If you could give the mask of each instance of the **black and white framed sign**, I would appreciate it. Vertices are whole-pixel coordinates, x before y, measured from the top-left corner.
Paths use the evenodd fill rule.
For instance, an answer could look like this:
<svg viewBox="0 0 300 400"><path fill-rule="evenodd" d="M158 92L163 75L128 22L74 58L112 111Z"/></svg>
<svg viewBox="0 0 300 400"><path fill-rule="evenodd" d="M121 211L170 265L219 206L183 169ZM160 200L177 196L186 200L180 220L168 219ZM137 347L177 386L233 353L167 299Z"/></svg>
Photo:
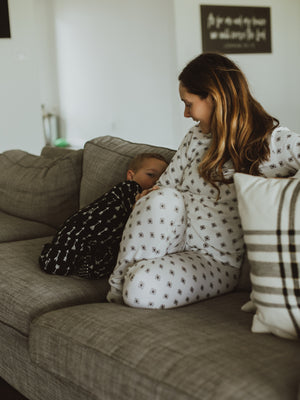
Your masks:
<svg viewBox="0 0 300 400"><path fill-rule="evenodd" d="M270 7L258 7L226 6L200 5L202 36L202 41L203 51L214 51L224 53L271 53L271 34L270 11Z"/></svg>
<svg viewBox="0 0 300 400"><path fill-rule="evenodd" d="M11 37L10 28L9 17L8 4L8 0L0 0L0 38L9 38Z"/></svg>

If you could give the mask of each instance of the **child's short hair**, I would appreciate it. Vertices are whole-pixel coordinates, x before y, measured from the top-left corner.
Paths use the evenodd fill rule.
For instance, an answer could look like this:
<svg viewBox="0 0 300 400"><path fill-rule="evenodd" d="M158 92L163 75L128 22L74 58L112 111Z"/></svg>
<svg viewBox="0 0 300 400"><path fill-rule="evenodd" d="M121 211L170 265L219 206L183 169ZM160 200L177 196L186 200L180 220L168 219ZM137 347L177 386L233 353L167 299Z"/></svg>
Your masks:
<svg viewBox="0 0 300 400"><path fill-rule="evenodd" d="M169 164L165 157L157 153L141 153L136 156L130 161L128 165L128 169L132 170L135 172L139 169L140 169L145 159L154 158L162 161L166 163L167 164Z"/></svg>

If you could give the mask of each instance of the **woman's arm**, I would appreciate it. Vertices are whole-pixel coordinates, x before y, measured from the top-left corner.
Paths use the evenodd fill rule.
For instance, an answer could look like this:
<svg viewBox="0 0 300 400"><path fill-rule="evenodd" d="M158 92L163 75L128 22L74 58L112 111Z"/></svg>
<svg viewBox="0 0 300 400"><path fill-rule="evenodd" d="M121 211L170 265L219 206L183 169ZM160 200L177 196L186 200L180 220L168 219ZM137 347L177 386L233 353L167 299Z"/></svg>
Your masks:
<svg viewBox="0 0 300 400"><path fill-rule="evenodd" d="M300 134L291 131L287 128L283 127L278 127L272 132L270 140L270 159L261 165L260 169L264 176L269 177L286 177L295 175L300 169Z"/></svg>

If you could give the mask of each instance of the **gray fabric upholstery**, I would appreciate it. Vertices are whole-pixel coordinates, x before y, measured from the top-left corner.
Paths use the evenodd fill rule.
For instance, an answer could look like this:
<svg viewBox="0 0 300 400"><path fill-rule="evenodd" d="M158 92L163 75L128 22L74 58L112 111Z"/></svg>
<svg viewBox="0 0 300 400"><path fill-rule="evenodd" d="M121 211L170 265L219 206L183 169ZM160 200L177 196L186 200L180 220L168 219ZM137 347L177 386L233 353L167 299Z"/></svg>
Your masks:
<svg viewBox="0 0 300 400"><path fill-rule="evenodd" d="M71 379L87 391L92 390L100 398L140 400L144 399L183 400L200 399L287 400L296 398L300 367L299 342L285 341L269 335L253 335L250 330L251 315L241 312L240 308L247 298L247 293L240 292L223 296L186 307L170 310L141 310L113 304L90 304L51 312L38 318L33 323L29 342L31 359L42 367L66 379Z"/></svg>
<svg viewBox="0 0 300 400"><path fill-rule="evenodd" d="M42 148L41 155L42 156L50 158L54 158L54 159L68 155L77 157L81 159L83 155L83 149L75 150L71 148L56 147L50 146L46 146Z"/></svg>
<svg viewBox="0 0 300 400"><path fill-rule="evenodd" d="M140 152L158 152L170 160L174 154L173 150L128 142L118 138L104 136L88 142L84 148L83 177L80 184L82 151L45 147L40 158L21 151L5 152L0 157L0 375L30 400L255 400L295 400L299 395L300 373L300 357L299 342L286 340L270 335L251 333L252 314L241 312L241 307L249 298L250 280L246 257L241 273L237 292L184 307L168 310L146 310L106 303L105 298L108 288L107 280L92 281L74 277L64 277L48 275L40 270L37 260L43 245L52 238L41 236L54 234L54 228L78 207L80 186L80 205L86 205L123 179L130 159Z"/></svg>
<svg viewBox="0 0 300 400"><path fill-rule="evenodd" d="M55 158L43 156L36 156L25 152L21 150L12 150L0 154L0 210L9 214L26 219L44 223L57 228L68 216L78 209L79 191L81 174L82 158L82 151L76 151Z"/></svg>
<svg viewBox="0 0 300 400"><path fill-rule="evenodd" d="M243 262L241 267L240 272L237 288L239 290L249 291L251 290L250 271L250 266L249 261L246 254L245 254Z"/></svg>
<svg viewBox="0 0 300 400"><path fill-rule="evenodd" d="M49 275L40 270L38 263L38 257L41 251L43 245L47 239L43 238L0 244L0 320L6 324L13 327L24 334L28 334L31 321L37 316L51 310L77 304L92 302L99 302L104 300L108 289L107 279L94 281L73 277L66 278L57 276Z"/></svg>
<svg viewBox="0 0 300 400"><path fill-rule="evenodd" d="M0 236L0 243L5 242L22 240L35 238L52 235L56 232L56 229L45 224L34 221L26 220L25 219L13 216L0 211L0 219L1 223Z"/></svg>
<svg viewBox="0 0 300 400"><path fill-rule="evenodd" d="M173 156L175 151L170 149L143 144L132 143L119 138L108 136L104 136L91 140L85 144L83 160L83 174L81 182L80 195L80 207L83 207L112 188L116 184L122 181L126 178L126 173L129 161L135 156L140 153L147 152L155 152L161 154L169 161Z"/></svg>
<svg viewBox="0 0 300 400"><path fill-rule="evenodd" d="M4 324L0 324L1 355L0 370L1 377L7 382L30 400L86 400L96 400L96 397L90 392L85 391L75 383L70 384L56 375L42 369L30 360L28 349L28 337L24 335L12 328ZM15 397L4 398L0 391L1 400L13 400Z"/></svg>

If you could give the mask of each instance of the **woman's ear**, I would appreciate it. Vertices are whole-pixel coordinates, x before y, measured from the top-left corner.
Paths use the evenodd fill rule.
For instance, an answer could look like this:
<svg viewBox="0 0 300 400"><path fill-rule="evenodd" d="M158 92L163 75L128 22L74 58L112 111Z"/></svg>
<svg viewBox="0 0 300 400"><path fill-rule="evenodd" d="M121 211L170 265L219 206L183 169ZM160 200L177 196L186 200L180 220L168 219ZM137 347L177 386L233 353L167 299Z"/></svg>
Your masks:
<svg viewBox="0 0 300 400"><path fill-rule="evenodd" d="M128 170L127 173L127 178L126 176L127 180L128 180L132 181L133 179L135 174L133 170Z"/></svg>

